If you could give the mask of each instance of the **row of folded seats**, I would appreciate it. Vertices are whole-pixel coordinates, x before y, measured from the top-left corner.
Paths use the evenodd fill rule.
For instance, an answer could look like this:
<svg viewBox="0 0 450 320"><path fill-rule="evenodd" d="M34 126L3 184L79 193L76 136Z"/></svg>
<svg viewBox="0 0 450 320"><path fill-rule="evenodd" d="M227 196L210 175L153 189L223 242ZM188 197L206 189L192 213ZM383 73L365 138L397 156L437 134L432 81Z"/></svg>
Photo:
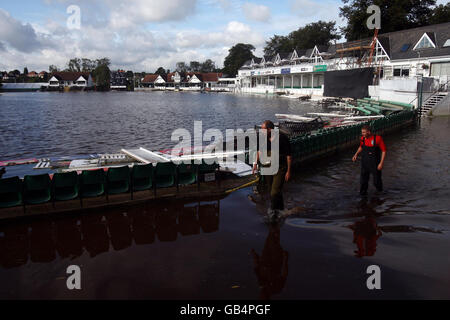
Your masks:
<svg viewBox="0 0 450 320"><path fill-rule="evenodd" d="M215 164L210 165L205 163L198 165L192 164L188 165L184 164L176 165L172 163L158 163L155 168L152 164L144 165L135 165L131 168L127 166L115 168L109 168L107 172L102 169L84 171L79 175L75 172L55 173L52 178L47 174L25 176L23 180L18 177L0 179L0 208L8 208L23 205L30 205L41 204L49 202L64 201L79 199L128 193L133 197L133 192L152 190L156 193L156 189L195 184L200 183L202 175L216 173L219 165Z"/></svg>

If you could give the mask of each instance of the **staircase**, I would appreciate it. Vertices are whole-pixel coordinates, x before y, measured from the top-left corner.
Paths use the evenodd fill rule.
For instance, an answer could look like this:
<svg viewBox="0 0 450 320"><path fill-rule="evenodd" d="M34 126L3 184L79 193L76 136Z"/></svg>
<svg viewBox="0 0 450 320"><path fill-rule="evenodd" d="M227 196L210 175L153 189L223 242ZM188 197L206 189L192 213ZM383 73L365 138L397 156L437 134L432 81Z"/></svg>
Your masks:
<svg viewBox="0 0 450 320"><path fill-rule="evenodd" d="M446 92L437 92L429 98L423 105L420 114L422 116L427 116L432 109L437 105L446 97L448 93Z"/></svg>

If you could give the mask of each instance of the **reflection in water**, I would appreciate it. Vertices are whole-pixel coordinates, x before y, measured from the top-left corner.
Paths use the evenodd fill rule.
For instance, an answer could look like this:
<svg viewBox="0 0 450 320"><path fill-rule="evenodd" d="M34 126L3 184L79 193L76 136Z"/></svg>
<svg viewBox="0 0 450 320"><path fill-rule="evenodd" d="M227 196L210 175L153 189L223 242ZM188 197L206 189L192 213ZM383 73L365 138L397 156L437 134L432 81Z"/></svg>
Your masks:
<svg viewBox="0 0 450 320"><path fill-rule="evenodd" d="M353 230L353 243L356 243L357 249L355 252L355 256L361 258L365 256L374 256L376 252L377 244L377 240L381 237L382 233L380 228L378 227L377 222L375 218L377 214L373 206L379 204L379 199L373 199L371 204L368 204L366 200L362 200L360 204L360 213L364 215L364 219L357 221L349 228Z"/></svg>
<svg viewBox="0 0 450 320"><path fill-rule="evenodd" d="M17 268L30 261L34 263L50 263L58 257L73 259L80 256L86 251L91 258L103 253L107 252L112 248L115 252L128 248L133 245L133 240L136 245L146 245L154 243L157 239L162 242L177 241L178 233L182 236L188 236L200 234L200 232L211 233L219 230L220 201L216 202L201 202L193 204L186 204L179 202L168 205L134 207L124 211L110 212L84 215L79 217L66 217L58 219L47 218L28 222L0 225L0 266L7 269Z"/></svg>
<svg viewBox="0 0 450 320"><path fill-rule="evenodd" d="M269 232L261 256L259 256L254 249L251 251L254 261L254 268L260 289L260 299L265 300L269 300L273 295L281 293L286 283L288 272L288 252L281 247L280 240L280 224L272 224L270 227Z"/></svg>
<svg viewBox="0 0 450 320"><path fill-rule="evenodd" d="M366 256L374 256L376 251L377 244L377 240L381 237L382 233L380 228L377 225L375 218L371 216L367 216L362 220L356 222L350 227L353 231L354 238L353 241L357 246L357 251L355 251L355 255L360 258Z"/></svg>

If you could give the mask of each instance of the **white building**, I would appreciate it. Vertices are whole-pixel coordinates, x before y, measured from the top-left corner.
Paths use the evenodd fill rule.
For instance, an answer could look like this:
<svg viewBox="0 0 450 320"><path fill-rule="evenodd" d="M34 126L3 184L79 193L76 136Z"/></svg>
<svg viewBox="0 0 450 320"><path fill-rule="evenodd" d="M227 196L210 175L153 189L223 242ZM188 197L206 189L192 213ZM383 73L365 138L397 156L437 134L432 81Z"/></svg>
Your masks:
<svg viewBox="0 0 450 320"><path fill-rule="evenodd" d="M72 87L81 89L86 88L91 88L94 86L93 79L90 73L76 72L58 72L52 74L48 83L48 87L51 88L68 87L72 88Z"/></svg>
<svg viewBox="0 0 450 320"><path fill-rule="evenodd" d="M417 77L433 77L436 86L446 87L450 79L450 22L440 24L382 34L375 38L325 46L319 46L306 50L295 50L289 53L279 53L272 57L255 58L246 62L238 73L238 90L245 93L292 93L300 95L311 95L322 96L324 92L324 80L328 71L347 70L369 67L374 67L374 85L379 88L371 88L372 93L383 96L383 90L389 89L393 91L404 90L407 96L406 100L417 94L414 83L417 85ZM407 85L401 80L413 81ZM377 86L383 81L383 86Z"/></svg>

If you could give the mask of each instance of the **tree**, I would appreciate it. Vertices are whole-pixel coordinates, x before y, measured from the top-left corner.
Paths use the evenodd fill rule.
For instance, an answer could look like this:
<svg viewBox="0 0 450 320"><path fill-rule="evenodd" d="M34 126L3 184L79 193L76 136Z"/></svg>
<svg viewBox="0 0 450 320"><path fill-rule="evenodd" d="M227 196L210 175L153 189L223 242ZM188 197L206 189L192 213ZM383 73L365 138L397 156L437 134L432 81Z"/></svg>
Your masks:
<svg viewBox="0 0 450 320"><path fill-rule="evenodd" d="M342 0L345 5L340 8L340 16L347 19L347 25L341 29L342 32L349 41L373 37L374 31L367 28L367 19L372 15L367 13L367 9L370 5L374 4L379 6L381 10L381 32L384 33L402 30L426 25L430 24L430 17L433 11L432 6L436 5L436 0Z"/></svg>
<svg viewBox="0 0 450 320"><path fill-rule="evenodd" d="M316 45L330 45L332 41L340 39L340 36L337 31L336 22L332 22L319 21L317 22L311 23L292 32L287 36L282 36L276 35L266 42L266 46L263 53L269 57L281 52L291 52L295 49L308 49L312 48Z"/></svg>
<svg viewBox="0 0 450 320"><path fill-rule="evenodd" d="M83 72L92 72L96 67L96 61L92 61L92 60L86 58L82 58L81 61L81 68Z"/></svg>
<svg viewBox="0 0 450 320"><path fill-rule="evenodd" d="M267 56L272 56L280 52L290 52L294 50L294 45L290 38L287 36L283 36L275 35L268 41L266 41L266 45L264 49L264 54Z"/></svg>
<svg viewBox="0 0 450 320"><path fill-rule="evenodd" d="M110 88L110 70L107 64L99 64L95 70L93 71L93 75L95 79L98 91L108 91Z"/></svg>
<svg viewBox="0 0 450 320"><path fill-rule="evenodd" d="M165 69L163 67L159 67L155 72L155 74L157 74L163 76L167 74Z"/></svg>
<svg viewBox="0 0 450 320"><path fill-rule="evenodd" d="M68 71L73 72L80 72L82 69L82 60L78 58L72 58L74 59L70 59L67 66Z"/></svg>
<svg viewBox="0 0 450 320"><path fill-rule="evenodd" d="M49 68L49 73L54 73L59 71L57 67L54 65L50 65Z"/></svg>
<svg viewBox="0 0 450 320"><path fill-rule="evenodd" d="M233 76L237 75L239 69L243 66L246 61L250 60L255 57L253 53L255 49L254 45L248 44L238 43L230 49L227 57L225 58L223 72L229 76Z"/></svg>
<svg viewBox="0 0 450 320"><path fill-rule="evenodd" d="M338 40L342 37L338 34L336 26L336 22L332 21L328 22L322 21L320 21L313 23L308 24L304 27L300 28L289 35L291 41L295 47L293 49L297 48L302 49L307 49L314 48L315 45L330 45L333 40Z"/></svg>
<svg viewBox="0 0 450 320"><path fill-rule="evenodd" d="M25 67L23 73L24 76L26 77L27 76L29 72L27 67Z"/></svg>
<svg viewBox="0 0 450 320"><path fill-rule="evenodd" d="M106 58L98 59L96 60L97 64L97 68L101 66L105 66L109 68L110 64L111 64L110 59L105 57Z"/></svg>
<svg viewBox="0 0 450 320"><path fill-rule="evenodd" d="M176 65L176 71L180 73L185 72L186 72L187 69L186 64L185 62L177 62Z"/></svg>
<svg viewBox="0 0 450 320"><path fill-rule="evenodd" d="M211 59L207 59L206 61L201 64L200 68L200 72L204 73L208 73L213 72L216 70L215 63Z"/></svg>
<svg viewBox="0 0 450 320"><path fill-rule="evenodd" d="M450 21L450 3L445 4L447 5L442 5L442 4L436 7L433 11L429 20L430 24L438 24L448 22Z"/></svg>
<svg viewBox="0 0 450 320"><path fill-rule="evenodd" d="M202 68L202 64L200 62L196 61L191 61L189 65L189 71L194 72L200 72L201 68Z"/></svg>

